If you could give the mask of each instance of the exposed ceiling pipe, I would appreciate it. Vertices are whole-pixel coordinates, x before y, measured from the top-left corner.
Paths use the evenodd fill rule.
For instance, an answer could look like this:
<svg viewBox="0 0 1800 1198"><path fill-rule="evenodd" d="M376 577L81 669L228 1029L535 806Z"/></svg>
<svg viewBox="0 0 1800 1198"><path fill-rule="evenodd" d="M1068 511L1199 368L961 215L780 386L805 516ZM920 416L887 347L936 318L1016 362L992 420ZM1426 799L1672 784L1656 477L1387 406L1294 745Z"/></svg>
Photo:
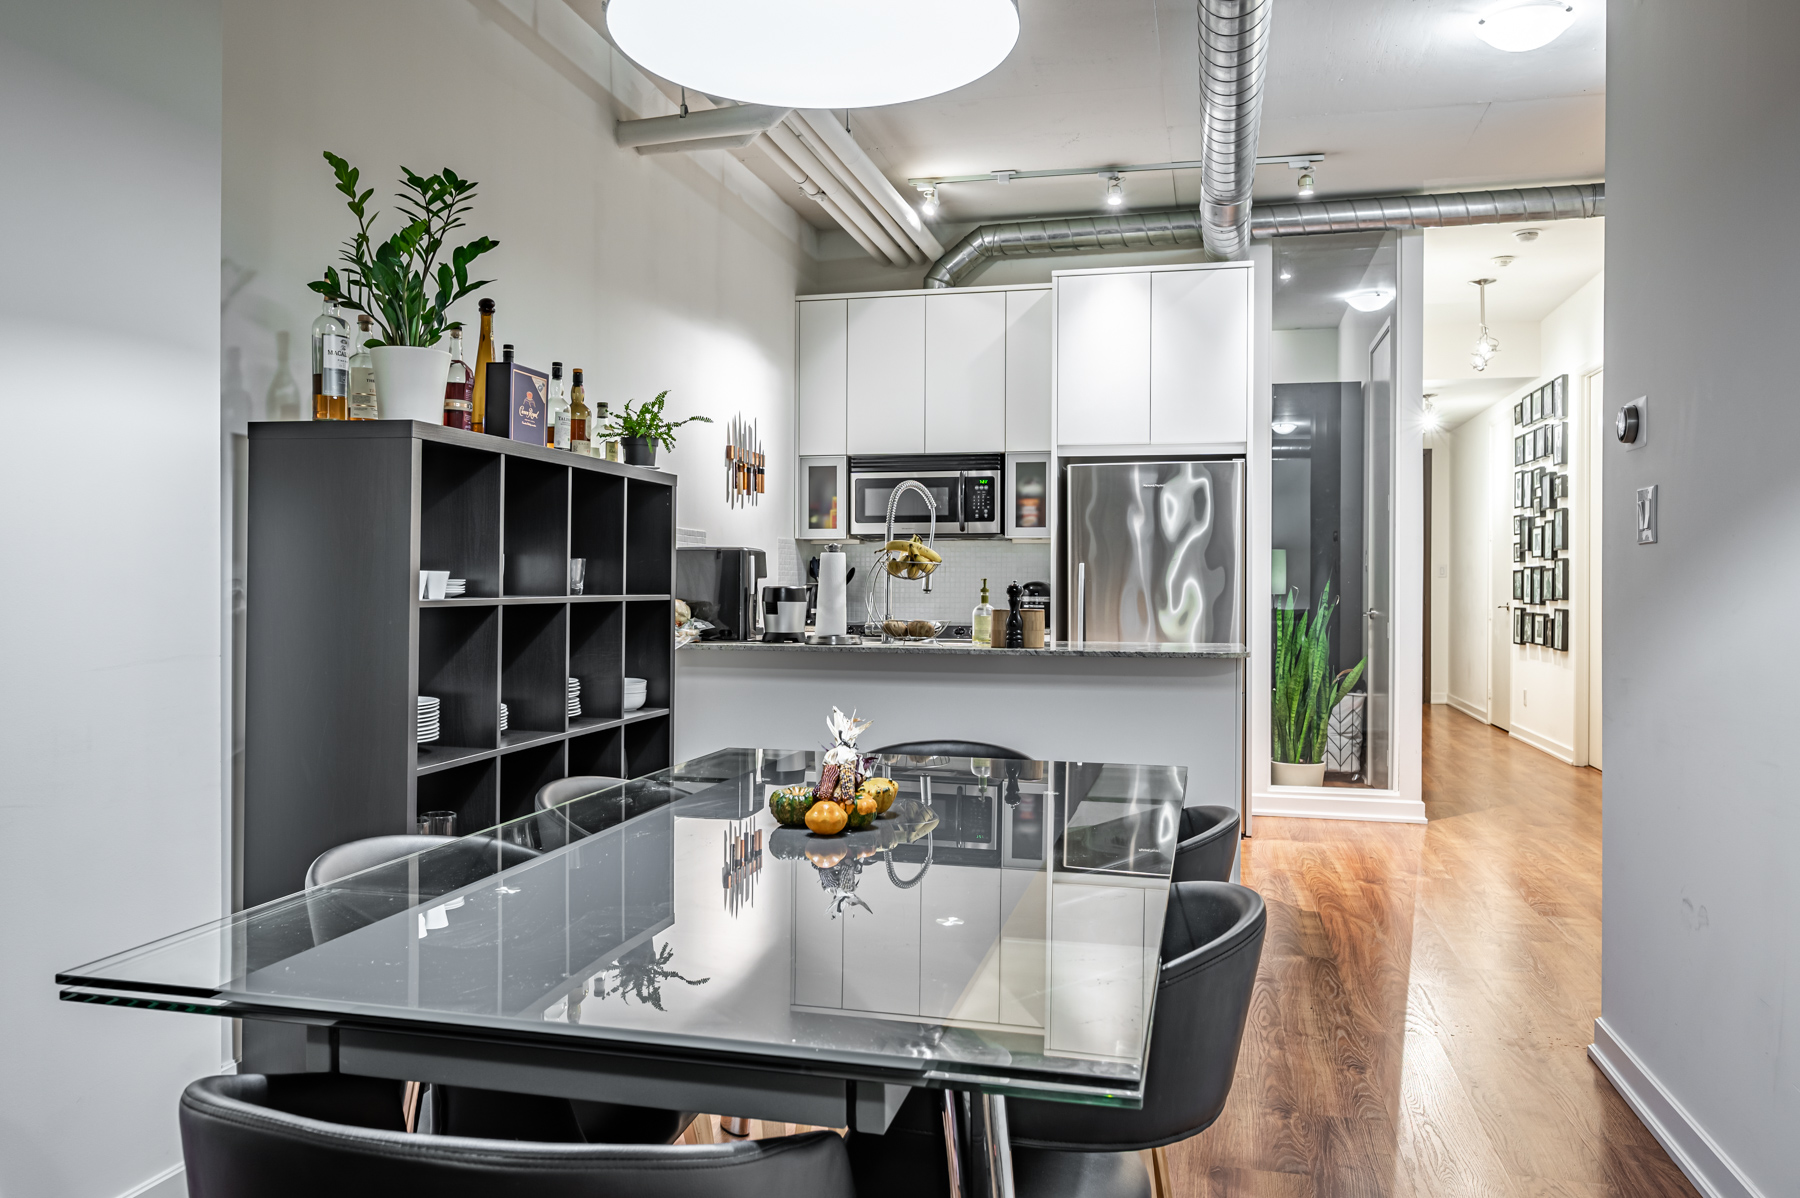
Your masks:
<svg viewBox="0 0 1800 1198"><path fill-rule="evenodd" d="M785 153L765 134L757 137L753 144L761 150L837 223L868 253L878 260L886 257L879 248L844 211L809 178L806 172Z"/></svg>
<svg viewBox="0 0 1800 1198"><path fill-rule="evenodd" d="M925 224L917 211L890 182L848 131L841 128L831 112L824 110L798 110L795 115L837 154L839 158L897 223L927 260L943 256L944 248Z"/></svg>
<svg viewBox="0 0 1800 1198"><path fill-rule="evenodd" d="M621 147L636 148L640 154L679 152L709 148L737 148L749 145L755 137L786 118L792 110L762 105L741 105L692 112L685 116L673 115L615 122L615 139Z"/></svg>
<svg viewBox="0 0 1800 1198"><path fill-rule="evenodd" d="M1266 73L1272 0L1199 0L1199 40L1203 153L1201 218L1203 243L1212 256L1226 260L1244 257L1250 245L1251 191L1254 180L1263 86Z"/></svg>
<svg viewBox="0 0 1800 1198"><path fill-rule="evenodd" d="M1252 215L1250 232L1257 237L1557 220L1604 216L1605 187L1603 183L1496 191L1265 204ZM989 259L1091 251L1166 248L1204 243L1204 218L1199 210L1183 208L1090 217L1065 217L991 224L974 229L933 264L923 283L928 288L951 288Z"/></svg>
<svg viewBox="0 0 1800 1198"><path fill-rule="evenodd" d="M831 146L827 145L805 120L796 118L783 123L785 127L795 132L828 170L842 182L907 255L911 263L922 264L928 260L924 254L856 175L841 159Z"/></svg>
<svg viewBox="0 0 1800 1198"><path fill-rule="evenodd" d="M893 265L903 266L911 264L909 256L847 187L833 175L789 128L778 124L768 130L766 136L824 192L857 226Z"/></svg>

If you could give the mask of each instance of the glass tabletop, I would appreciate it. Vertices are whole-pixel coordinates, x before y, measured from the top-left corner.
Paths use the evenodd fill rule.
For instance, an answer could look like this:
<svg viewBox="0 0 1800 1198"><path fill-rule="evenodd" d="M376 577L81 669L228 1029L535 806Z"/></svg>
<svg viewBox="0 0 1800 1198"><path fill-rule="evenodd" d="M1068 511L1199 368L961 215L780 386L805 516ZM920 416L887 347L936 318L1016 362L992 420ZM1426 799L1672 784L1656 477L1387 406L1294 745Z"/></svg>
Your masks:
<svg viewBox="0 0 1800 1198"><path fill-rule="evenodd" d="M1134 1104L1139 1100L1185 776L1183 767L932 757L884 757L880 771L898 783L898 799L872 827L827 838L776 824L767 803L774 790L820 776L820 753L731 748L637 779L58 975L73 1000L105 993L215 1014L275 1014L569 1037L775 1061L814 1072L864 1072L1074 1101Z"/></svg>

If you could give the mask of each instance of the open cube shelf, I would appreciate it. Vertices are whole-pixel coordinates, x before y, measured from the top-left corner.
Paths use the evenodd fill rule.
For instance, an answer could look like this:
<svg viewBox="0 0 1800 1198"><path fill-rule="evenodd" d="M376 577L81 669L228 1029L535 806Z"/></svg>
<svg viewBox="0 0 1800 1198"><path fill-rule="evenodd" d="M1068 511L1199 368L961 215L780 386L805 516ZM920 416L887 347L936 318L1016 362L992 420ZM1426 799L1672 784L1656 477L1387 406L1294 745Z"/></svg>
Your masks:
<svg viewBox="0 0 1800 1198"><path fill-rule="evenodd" d="M539 786L568 774L638 777L671 765L675 479L670 475L427 424L380 422L259 422L251 425L244 898L247 905L298 891L311 859L328 847L365 836L413 832L420 811L455 811L461 833L529 812ZM463 598L418 599L418 571L440 569L468 582ZM415 743L417 696L439 698L440 736L425 745ZM623 713L623 677L647 679L646 708ZM586 559L584 594L569 595L569 559ZM581 715L567 715L567 678L580 679ZM500 702L508 706L508 729L499 731Z"/></svg>

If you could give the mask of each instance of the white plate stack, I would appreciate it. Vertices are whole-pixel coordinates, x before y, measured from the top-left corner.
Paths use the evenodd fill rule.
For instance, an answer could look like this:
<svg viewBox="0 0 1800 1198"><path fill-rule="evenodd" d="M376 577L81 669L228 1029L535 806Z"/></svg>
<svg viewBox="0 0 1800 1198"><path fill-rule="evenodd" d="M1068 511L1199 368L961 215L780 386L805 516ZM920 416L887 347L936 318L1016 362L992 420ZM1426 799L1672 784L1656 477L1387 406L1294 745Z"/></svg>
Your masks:
<svg viewBox="0 0 1800 1198"><path fill-rule="evenodd" d="M508 730L509 724L509 712L508 705L504 702L499 703L499 731L504 734Z"/></svg>
<svg viewBox="0 0 1800 1198"><path fill-rule="evenodd" d="M569 718L575 718L581 715L581 702L580 698L581 686L579 679L570 676L567 680L566 705L566 713Z"/></svg>
<svg viewBox="0 0 1800 1198"><path fill-rule="evenodd" d="M627 676L624 680L623 699L623 711L627 713L641 709L645 705L647 693L647 683L646 679Z"/></svg>
<svg viewBox="0 0 1800 1198"><path fill-rule="evenodd" d="M466 579L450 578L446 584L445 598L465 597L466 593Z"/></svg>
<svg viewBox="0 0 1800 1198"><path fill-rule="evenodd" d="M440 735L440 700L435 697L420 695L417 699L416 724L416 743L421 745L436 741Z"/></svg>

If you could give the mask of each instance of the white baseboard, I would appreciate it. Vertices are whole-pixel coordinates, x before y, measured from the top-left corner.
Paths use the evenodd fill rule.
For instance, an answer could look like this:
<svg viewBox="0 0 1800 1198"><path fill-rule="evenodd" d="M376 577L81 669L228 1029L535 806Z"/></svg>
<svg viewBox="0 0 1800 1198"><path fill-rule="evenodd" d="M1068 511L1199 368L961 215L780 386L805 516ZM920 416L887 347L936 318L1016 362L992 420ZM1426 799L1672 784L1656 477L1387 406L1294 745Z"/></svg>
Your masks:
<svg viewBox="0 0 1800 1198"><path fill-rule="evenodd" d="M1381 822L1426 823L1427 819L1422 800L1405 798L1392 791L1359 792L1343 788L1282 787L1280 791L1260 792L1252 794L1252 816L1266 816L1333 819Z"/></svg>
<svg viewBox="0 0 1800 1198"><path fill-rule="evenodd" d="M120 1195L120 1198L186 1198L187 1192L184 1165L177 1163Z"/></svg>
<svg viewBox="0 0 1800 1198"><path fill-rule="evenodd" d="M1601 1018L1594 1020L1594 1042L1588 1047L1588 1055L1686 1176L1706 1198L1767 1198L1629 1048Z"/></svg>
<svg viewBox="0 0 1800 1198"><path fill-rule="evenodd" d="M1543 735L1522 727L1516 721L1510 731L1512 737L1567 764L1575 765L1573 748Z"/></svg>
<svg viewBox="0 0 1800 1198"><path fill-rule="evenodd" d="M1436 705L1446 704L1448 701L1448 693L1435 691L1430 694L1429 703Z"/></svg>
<svg viewBox="0 0 1800 1198"><path fill-rule="evenodd" d="M1454 695L1449 695L1447 701L1451 707L1484 723L1491 722L1485 705L1478 707Z"/></svg>

